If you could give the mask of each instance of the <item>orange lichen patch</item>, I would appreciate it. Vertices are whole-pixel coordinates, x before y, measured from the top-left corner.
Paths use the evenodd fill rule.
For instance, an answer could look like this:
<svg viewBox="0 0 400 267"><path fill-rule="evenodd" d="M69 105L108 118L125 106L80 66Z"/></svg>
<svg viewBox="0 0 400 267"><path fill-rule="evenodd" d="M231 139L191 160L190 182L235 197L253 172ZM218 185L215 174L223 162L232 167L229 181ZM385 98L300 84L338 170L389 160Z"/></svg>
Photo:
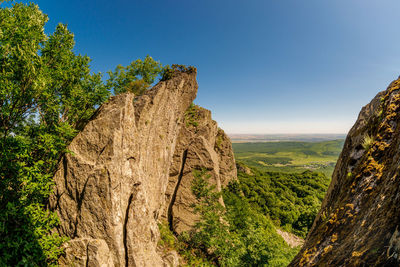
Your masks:
<svg viewBox="0 0 400 267"><path fill-rule="evenodd" d="M328 221L328 223L332 225L336 223L337 221L337 210L333 213L332 213Z"/></svg>
<svg viewBox="0 0 400 267"><path fill-rule="evenodd" d="M362 170L357 176L358 179L366 175L374 174L374 176L378 179L380 179L382 175L384 166L383 165L378 163L373 157L369 157L366 161L364 165L365 166ZM352 188L354 188L356 184L355 181L354 183L353 181Z"/></svg>
<svg viewBox="0 0 400 267"><path fill-rule="evenodd" d="M389 148L389 144L387 144L387 143L383 141L379 141L375 143L374 146L377 150L382 151L384 151L388 146Z"/></svg>
<svg viewBox="0 0 400 267"><path fill-rule="evenodd" d="M393 133L394 131L391 125L389 124L395 120L398 114L398 111L395 112L391 113L386 116L386 120L381 124L381 128L378 129L382 132L383 132L384 135L387 135L389 133Z"/></svg>
<svg viewBox="0 0 400 267"><path fill-rule="evenodd" d="M374 158L371 158L370 162L366 169L366 170L371 172L374 171L378 172L375 174L380 174L381 176L383 168L383 165L379 164Z"/></svg>
<svg viewBox="0 0 400 267"><path fill-rule="evenodd" d="M373 187L372 186L368 186L367 188L363 190L365 192L372 191Z"/></svg>
<svg viewBox="0 0 400 267"><path fill-rule="evenodd" d="M350 208L352 211L354 208L354 204L350 203L349 203L345 205L345 207Z"/></svg>
<svg viewBox="0 0 400 267"><path fill-rule="evenodd" d="M322 255L324 255L331 251L333 247L334 246L330 245L326 247L325 247L323 251Z"/></svg>
<svg viewBox="0 0 400 267"><path fill-rule="evenodd" d="M400 84L399 80L397 80L393 82L392 83L389 87L388 90L388 95L389 95L394 91L400 89Z"/></svg>
<svg viewBox="0 0 400 267"><path fill-rule="evenodd" d="M391 103L387 108L387 112L389 112L389 116L390 115L398 110L399 106L394 103Z"/></svg>
<svg viewBox="0 0 400 267"><path fill-rule="evenodd" d="M353 253L352 251L352 256L355 257L359 257L363 255L365 251L357 251L359 252L355 251Z"/></svg>
<svg viewBox="0 0 400 267"><path fill-rule="evenodd" d="M349 219L354 219L354 215L353 213L354 209L354 205L351 203L349 203L344 206L337 208L331 213L328 221L325 227L325 232L327 232L334 227L340 225L344 225L350 222L349 221Z"/></svg>
<svg viewBox="0 0 400 267"><path fill-rule="evenodd" d="M303 253L301 258L299 262L299 266L303 266L310 263L310 258L316 253L317 249L316 247L313 247L309 249L306 249Z"/></svg>
<svg viewBox="0 0 400 267"><path fill-rule="evenodd" d="M353 215L351 211L349 210L347 210L345 214L347 217L352 217Z"/></svg>
<svg viewBox="0 0 400 267"><path fill-rule="evenodd" d="M336 233L332 235L331 240L332 242L336 242L338 238L337 233Z"/></svg>

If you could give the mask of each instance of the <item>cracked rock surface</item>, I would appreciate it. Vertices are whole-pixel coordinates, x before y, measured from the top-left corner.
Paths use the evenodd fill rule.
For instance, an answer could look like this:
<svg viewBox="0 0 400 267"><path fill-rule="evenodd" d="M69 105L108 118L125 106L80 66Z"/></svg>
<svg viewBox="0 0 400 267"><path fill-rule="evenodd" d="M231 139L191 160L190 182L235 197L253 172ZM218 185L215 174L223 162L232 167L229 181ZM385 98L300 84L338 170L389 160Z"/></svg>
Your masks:
<svg viewBox="0 0 400 267"><path fill-rule="evenodd" d="M113 97L106 103L101 106L92 119L74 139L68 148L72 152L67 154L61 159L58 170L54 176L55 190L50 199L50 208L57 211L60 221L60 225L57 230L60 234L68 236L70 240L66 245L65 254L60 260L60 265L77 266L165 266L163 255L159 255L156 248L159 235L157 220L164 207L165 196L172 159L185 112L194 99L197 91L196 71L177 73L172 79L161 82L141 96L136 98L130 92Z"/></svg>
<svg viewBox="0 0 400 267"><path fill-rule="evenodd" d="M229 138L211 117L211 111L198 106L191 107L190 113L186 112L184 123L180 131L170 170L168 184L165 196L166 200L166 207L162 216L167 220L170 227L176 234L180 234L184 231L191 230L195 223L198 217L193 211L192 206L198 202L190 189L194 178L192 171L206 169L209 176L208 183L215 185L218 192L232 180L237 178L237 171L231 142ZM222 197L220 200L223 203Z"/></svg>

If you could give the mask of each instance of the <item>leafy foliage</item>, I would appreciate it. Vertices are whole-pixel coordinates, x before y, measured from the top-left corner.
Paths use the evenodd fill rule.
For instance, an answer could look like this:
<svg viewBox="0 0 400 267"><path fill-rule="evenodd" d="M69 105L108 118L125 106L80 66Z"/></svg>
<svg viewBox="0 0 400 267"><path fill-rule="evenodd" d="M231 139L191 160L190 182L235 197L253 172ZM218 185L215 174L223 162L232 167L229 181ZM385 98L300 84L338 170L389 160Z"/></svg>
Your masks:
<svg viewBox="0 0 400 267"><path fill-rule="evenodd" d="M179 252L180 256L183 258L183 262L180 262L180 266L202 266L204 267L209 266L213 266L212 262L207 259L205 254L201 251L193 248L184 241L187 240L187 235L183 235L178 237L175 236L168 225L167 221L161 221L158 225L160 233L160 239L158 243L158 248L166 252L171 250L175 250Z"/></svg>
<svg viewBox="0 0 400 267"><path fill-rule="evenodd" d="M187 110L186 109L185 116L186 125L187 127L191 126L196 127L198 126L199 115L197 110L197 106L193 103L192 102Z"/></svg>
<svg viewBox="0 0 400 267"><path fill-rule="evenodd" d="M201 219L196 224L193 231L182 235L186 244L194 251L200 251L212 262L221 266L286 266L297 251L288 247L280 236L276 233L275 228L271 220L256 209L253 209L251 205L243 195L237 182L233 182L224 190L223 198L227 207L222 206L220 202L221 193L215 192L215 187L208 183L209 176L205 170L201 170L194 173L195 178L192 185L192 192L200 202L194 207Z"/></svg>
<svg viewBox="0 0 400 267"><path fill-rule="evenodd" d="M66 151L66 146L93 113L96 107L108 98L109 92L101 81L101 74L91 74L89 67L90 58L73 53L74 41L73 35L65 25L59 24L53 34L49 36L43 33L47 18L35 4L14 3L10 6L0 8L0 178L0 265L5 266L54 264L61 251L60 246L65 239L52 232L58 221L56 215L46 209L46 203L52 189L52 177L61 154Z"/></svg>
<svg viewBox="0 0 400 267"><path fill-rule="evenodd" d="M191 66L180 65L176 64L172 64L172 66L167 65L167 66L164 67L161 73L161 81L169 80L170 79L178 72L180 72L191 73L195 71L195 68Z"/></svg>
<svg viewBox="0 0 400 267"><path fill-rule="evenodd" d="M121 65L117 66L114 72L109 71L108 73L110 77L107 83L108 88L113 88L115 94L118 94L126 92L131 92L137 95L143 94L163 71L161 63L156 61L150 56L146 56L145 60L138 59L134 61L129 65L125 67Z"/></svg>
<svg viewBox="0 0 400 267"><path fill-rule="evenodd" d="M190 244L195 247L200 248L210 256L212 261L217 262L223 266L235 266L239 264L242 247L239 238L234 232L230 233L224 206L221 203L221 193L216 191L214 185L209 185L209 175L206 170L196 170L194 173L195 180L194 178L192 185L192 191L199 203L194 206L194 212L200 215L201 220L196 223L194 227L195 231L192 232L190 236Z"/></svg>
<svg viewBox="0 0 400 267"><path fill-rule="evenodd" d="M254 208L267 215L273 220L274 224L294 233L304 238L311 227L314 219L320 207L323 198L329 185L329 181L324 174L308 171L301 173L262 172L254 168L250 168L252 173L238 172L239 186L247 200L252 204Z"/></svg>

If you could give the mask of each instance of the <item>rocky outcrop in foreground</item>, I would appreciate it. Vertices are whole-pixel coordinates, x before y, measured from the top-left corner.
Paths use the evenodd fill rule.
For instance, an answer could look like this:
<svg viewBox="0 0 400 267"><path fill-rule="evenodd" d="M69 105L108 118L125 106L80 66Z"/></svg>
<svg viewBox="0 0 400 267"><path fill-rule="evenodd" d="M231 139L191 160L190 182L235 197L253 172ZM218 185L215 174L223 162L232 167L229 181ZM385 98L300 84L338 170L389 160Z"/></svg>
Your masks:
<svg viewBox="0 0 400 267"><path fill-rule="evenodd" d="M362 109L357 121L349 133L338 161L327 194L317 217L302 249L289 266L400 266L400 218L399 214L400 198L400 79L391 83L387 90L380 93L367 105Z"/></svg>
<svg viewBox="0 0 400 267"><path fill-rule="evenodd" d="M194 171L205 169L210 177L208 183L215 185L218 192L232 180L237 178L237 174L231 142L227 135L218 127L216 122L211 119L211 112L201 107L192 105L186 112L183 125L180 131L170 171L168 184L166 194L166 205L164 216L173 232L179 234L185 231L191 230L198 217L193 211L192 206L198 202L190 189L194 178Z"/></svg>
<svg viewBox="0 0 400 267"><path fill-rule="evenodd" d="M142 96L135 98L133 94L124 94L113 97L98 110L94 117L77 136L68 148L72 153L65 155L54 178L56 190L50 199L50 207L57 212L60 219L59 233L72 239L67 243L64 257L60 261L61 265L76 266L163 266L165 262L156 250L159 234L157 220L164 208L165 196L172 159L185 112L194 99L197 91L196 74L194 69L188 72L175 73L174 77L169 80L161 82Z"/></svg>

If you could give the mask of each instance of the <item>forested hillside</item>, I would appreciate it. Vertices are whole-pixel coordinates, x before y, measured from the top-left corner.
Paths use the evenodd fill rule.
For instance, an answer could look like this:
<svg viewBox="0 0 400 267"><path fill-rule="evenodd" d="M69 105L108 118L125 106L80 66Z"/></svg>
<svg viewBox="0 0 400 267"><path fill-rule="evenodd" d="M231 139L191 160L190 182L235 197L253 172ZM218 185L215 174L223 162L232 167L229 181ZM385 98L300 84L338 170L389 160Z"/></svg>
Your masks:
<svg viewBox="0 0 400 267"><path fill-rule="evenodd" d="M301 173L263 172L256 169L247 167L251 171L246 172L238 171L239 186L247 200L251 204L253 208L258 210L272 219L275 225L279 226L304 238L311 227L314 219L317 214L326 191L329 184L329 180L324 174L308 171Z"/></svg>

